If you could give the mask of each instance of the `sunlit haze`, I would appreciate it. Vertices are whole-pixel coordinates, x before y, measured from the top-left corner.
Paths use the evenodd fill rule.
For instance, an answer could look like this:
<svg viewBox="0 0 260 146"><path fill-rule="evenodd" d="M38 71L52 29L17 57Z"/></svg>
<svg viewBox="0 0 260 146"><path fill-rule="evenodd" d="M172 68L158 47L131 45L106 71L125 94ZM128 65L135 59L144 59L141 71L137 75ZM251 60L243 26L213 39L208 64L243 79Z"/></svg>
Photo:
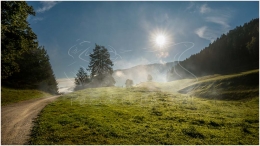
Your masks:
<svg viewBox="0 0 260 146"><path fill-rule="evenodd" d="M94 49L95 43L106 47L110 53L110 57L114 64L113 69L125 69L140 65L159 63L163 64L167 62L181 61L199 52L223 34L236 27L259 17L259 5L257 1L253 2L228 2L224 1L220 2L180 2L176 1L158 2L140 2L134 1L122 2L80 1L76 2L68 1L61 2L41 1L27 1L28 5L32 6L36 12L36 16L31 16L27 18L33 31L37 34L39 45L44 46L49 55L51 64L56 78L74 78L77 72L80 67L87 68L89 63L89 55Z"/></svg>
<svg viewBox="0 0 260 146"><path fill-rule="evenodd" d="M165 43L165 36L161 35L158 35L156 39L157 46L158 44L160 47L164 47L163 46Z"/></svg>
<svg viewBox="0 0 260 146"><path fill-rule="evenodd" d="M1 145L101 145L126 145L252 145L259 145L259 1L1 1L1 17L1 112L2 116L1 137Z"/></svg>

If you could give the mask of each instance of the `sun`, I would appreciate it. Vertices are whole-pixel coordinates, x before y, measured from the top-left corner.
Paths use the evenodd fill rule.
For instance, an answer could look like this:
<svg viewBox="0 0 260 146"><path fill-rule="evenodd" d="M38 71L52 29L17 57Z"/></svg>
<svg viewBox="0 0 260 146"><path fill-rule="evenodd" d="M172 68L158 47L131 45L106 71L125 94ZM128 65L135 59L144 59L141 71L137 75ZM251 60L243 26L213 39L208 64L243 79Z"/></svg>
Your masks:
<svg viewBox="0 0 260 146"><path fill-rule="evenodd" d="M171 46L172 42L172 36L167 32L170 32L165 29L157 29L159 28L156 29L151 31L150 34L150 38L149 40L153 50L165 50L169 48Z"/></svg>
<svg viewBox="0 0 260 146"><path fill-rule="evenodd" d="M166 40L165 36L160 34L161 35L156 36L156 41L155 39L156 44L160 47L163 47L165 44Z"/></svg>

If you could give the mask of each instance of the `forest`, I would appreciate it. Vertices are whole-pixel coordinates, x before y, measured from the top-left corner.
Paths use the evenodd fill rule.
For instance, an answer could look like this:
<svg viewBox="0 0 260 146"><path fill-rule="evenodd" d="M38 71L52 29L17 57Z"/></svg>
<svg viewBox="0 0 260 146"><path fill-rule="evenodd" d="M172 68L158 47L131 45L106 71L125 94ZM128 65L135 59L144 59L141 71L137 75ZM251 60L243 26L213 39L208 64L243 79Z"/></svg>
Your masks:
<svg viewBox="0 0 260 146"><path fill-rule="evenodd" d="M214 42L209 44L209 46L202 49L199 53L192 55L184 61L180 61L176 66L172 67L172 69L168 71L167 76L167 80L170 81L186 78L194 78L194 75L198 77L214 74L226 74L235 73L248 70L255 69L259 67L259 20L258 18L250 21L251 22L246 23L242 26L239 26L232 30L231 30L226 34L222 34L220 38L217 38ZM185 71L188 70L189 72ZM191 72L192 74L188 73Z"/></svg>
<svg viewBox="0 0 260 146"><path fill-rule="evenodd" d="M19 89L37 89L51 93L58 93L57 83L51 65L49 61L49 57L46 50L44 46L40 46L37 39L37 35L33 32L29 24L26 19L30 15L36 16L32 6L28 6L25 1L21 2L15 1L2 1L1 4L1 78L2 86Z"/></svg>

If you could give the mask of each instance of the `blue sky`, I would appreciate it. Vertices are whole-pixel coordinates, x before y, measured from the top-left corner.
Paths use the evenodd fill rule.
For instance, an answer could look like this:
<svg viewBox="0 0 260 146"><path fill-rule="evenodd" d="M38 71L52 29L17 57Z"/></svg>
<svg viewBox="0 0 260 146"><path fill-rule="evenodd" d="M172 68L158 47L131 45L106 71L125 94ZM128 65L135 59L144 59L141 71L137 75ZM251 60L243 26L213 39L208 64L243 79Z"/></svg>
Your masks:
<svg viewBox="0 0 260 146"><path fill-rule="evenodd" d="M110 51L111 59L114 63L113 69L122 69L131 67L142 64L159 63L169 62L186 59L191 55L199 52L224 33L255 18L259 18L259 1L249 2L209 2L205 1L199 2L177 2L173 1L161 2L138 2L134 1L130 2L93 2L81 1L75 2L27 1L28 5L32 5L36 12L36 16L31 16L27 19L31 27L38 37L39 44L45 47L49 55L51 64L55 74L56 78L69 78L74 77L79 67L87 67L89 63L89 54L94 49L95 43L106 47ZM158 35L164 36L165 44L160 47L155 41Z"/></svg>

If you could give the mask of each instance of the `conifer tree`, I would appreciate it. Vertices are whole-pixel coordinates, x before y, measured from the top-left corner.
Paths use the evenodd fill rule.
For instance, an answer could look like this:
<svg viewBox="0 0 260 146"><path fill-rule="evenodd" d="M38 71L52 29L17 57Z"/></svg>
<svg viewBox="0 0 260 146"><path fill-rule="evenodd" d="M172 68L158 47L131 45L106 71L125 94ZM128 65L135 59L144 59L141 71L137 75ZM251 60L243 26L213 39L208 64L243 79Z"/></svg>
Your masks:
<svg viewBox="0 0 260 146"><path fill-rule="evenodd" d="M92 54L90 54L90 63L88 67L91 72L90 76L92 80L93 84L96 84L96 86L113 86L115 83L115 81L113 77L112 76L113 70L112 68L113 64L111 60L110 59L110 55L108 51L104 46L100 46L96 44Z"/></svg>
<svg viewBox="0 0 260 146"><path fill-rule="evenodd" d="M89 75L88 77L87 71L86 73L82 67L81 67L76 75L75 82L76 85L80 85L83 86L90 82Z"/></svg>
<svg viewBox="0 0 260 146"><path fill-rule="evenodd" d="M30 27L27 21L27 17L30 15L35 15L35 13L32 6L28 6L28 4L24 1L2 1L1 4L1 77L2 85L7 86L13 88L23 88L38 89L52 93L58 93L57 83L50 63L49 61L49 57L46 50L38 45L37 37Z"/></svg>
<svg viewBox="0 0 260 146"><path fill-rule="evenodd" d="M20 57L20 55L29 49L38 46L37 37L30 27L28 22L26 20L29 15L35 15L35 13L32 7L27 5L28 4L24 1L1 1L1 67L1 78L4 79L8 78L10 76L14 73L20 71L19 63L16 59Z"/></svg>

